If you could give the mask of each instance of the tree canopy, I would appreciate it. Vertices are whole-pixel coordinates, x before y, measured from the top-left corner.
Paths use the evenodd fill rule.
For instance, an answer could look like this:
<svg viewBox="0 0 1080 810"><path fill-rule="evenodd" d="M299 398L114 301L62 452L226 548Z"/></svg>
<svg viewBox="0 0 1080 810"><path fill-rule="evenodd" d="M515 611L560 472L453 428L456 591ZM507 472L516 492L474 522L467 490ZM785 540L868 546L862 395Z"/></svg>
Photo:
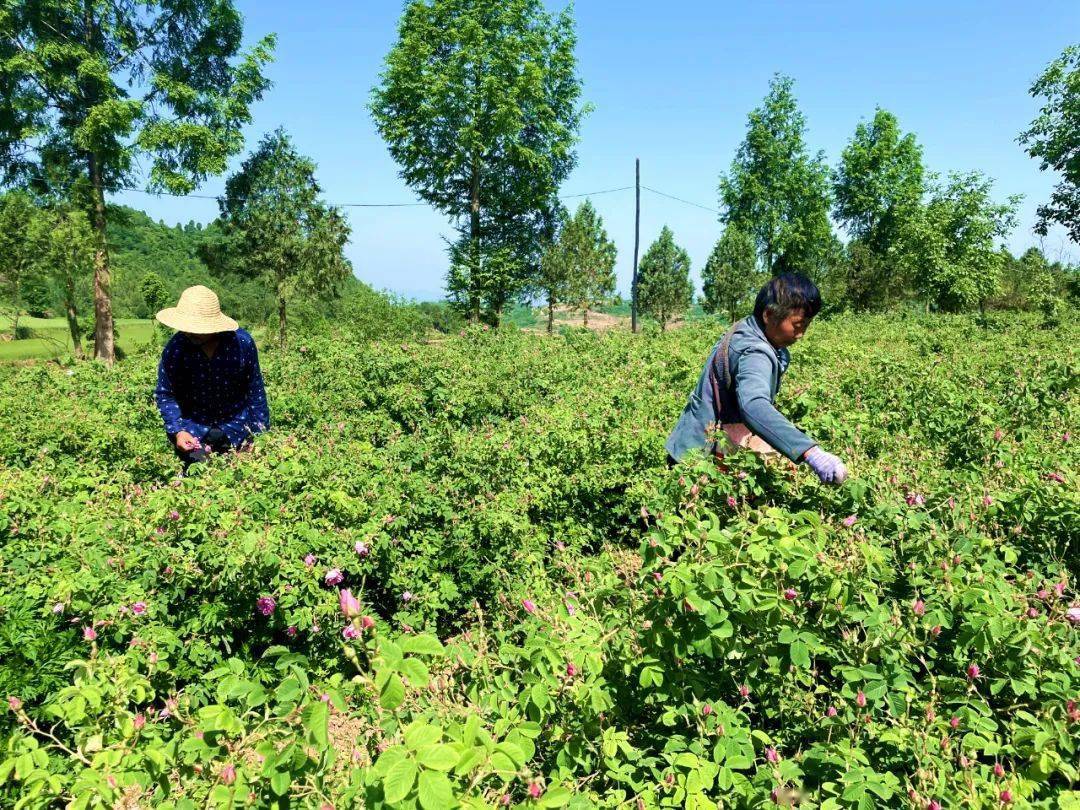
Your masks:
<svg viewBox="0 0 1080 810"><path fill-rule="evenodd" d="M342 252L351 231L341 212L321 199L321 189L315 178L315 163L295 150L286 132L280 129L265 136L255 151L227 181L225 196L219 200L223 227L237 258L237 264L254 276L263 277L274 291L278 305L279 342L284 345L286 339L288 299L298 294L326 295L335 293L351 272L351 265Z"/></svg>
<svg viewBox="0 0 1080 810"><path fill-rule="evenodd" d="M753 237L734 224L725 228L713 249L702 272L703 308L708 313L725 312L733 321L736 316L737 308L752 295L760 280Z"/></svg>
<svg viewBox="0 0 1080 810"><path fill-rule="evenodd" d="M1050 201L1039 207L1036 231L1044 236L1053 222L1065 227L1074 242L1080 243L1080 44L1065 49L1061 56L1052 62L1033 84L1030 90L1032 96L1044 99L1044 105L1030 126L1020 137L1021 143L1026 144L1029 154L1040 161L1040 169L1057 171L1062 178L1052 193Z"/></svg>
<svg viewBox="0 0 1080 810"><path fill-rule="evenodd" d="M805 142L806 119L798 107L791 78L778 75L771 80L768 93L762 104L749 114L746 135L727 174L720 178L721 220L726 226L734 225L753 236L764 268L768 271L798 270L819 279L836 256L839 246L829 221L830 200L829 171L823 153L810 154Z"/></svg>
<svg viewBox="0 0 1080 810"><path fill-rule="evenodd" d="M659 321L662 330L666 329L667 323L686 312L692 302L693 288L689 278L690 260L687 251L676 244L673 232L665 225L656 241L651 244L640 259L638 274L638 300L641 311Z"/></svg>
<svg viewBox="0 0 1080 810"><path fill-rule="evenodd" d="M555 193L576 162L574 146L583 112L574 48L577 41L571 11L548 15L541 0L411 0L401 17L397 42L387 56L384 72L370 102L375 122L405 180L420 197L457 221L461 236L451 252L450 291L472 317L495 321L506 301L526 286L528 273L539 262L537 235L549 219Z"/></svg>
<svg viewBox="0 0 1080 810"><path fill-rule="evenodd" d="M149 188L181 193L191 191L206 177L224 171L228 158L243 149L242 126L251 122L250 107L270 85L261 72L271 55L275 38L267 37L241 55L242 19L230 0L143 0L138 3L120 3L113 0L40 0L2 5L0 13L0 127L0 167L6 183L21 182L48 193L64 192L81 202L90 215L95 237L95 356L111 363L114 355L105 191L132 186L138 175L141 157L149 158Z"/></svg>

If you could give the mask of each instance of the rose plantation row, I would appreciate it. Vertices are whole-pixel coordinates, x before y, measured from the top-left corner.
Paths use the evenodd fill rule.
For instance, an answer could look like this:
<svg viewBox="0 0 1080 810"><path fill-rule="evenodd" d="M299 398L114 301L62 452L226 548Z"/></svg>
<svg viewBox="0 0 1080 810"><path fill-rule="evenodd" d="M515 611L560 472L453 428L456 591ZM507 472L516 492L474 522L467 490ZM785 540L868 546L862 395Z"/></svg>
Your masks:
<svg viewBox="0 0 1080 810"><path fill-rule="evenodd" d="M805 470L739 456L724 470L706 461L668 471L662 445L719 327L703 322L664 335L570 331L554 338L475 328L439 341L352 343L324 338L262 356L275 427L249 453L214 459L180 480L151 400L156 358L137 356L116 368L39 366L0 369L0 692L0 806L37 807L600 807L1078 807L1080 735L1080 450L1076 320L1052 332L1035 320L889 316L816 323L799 347L780 404L803 428L850 459L851 480L826 490Z"/></svg>

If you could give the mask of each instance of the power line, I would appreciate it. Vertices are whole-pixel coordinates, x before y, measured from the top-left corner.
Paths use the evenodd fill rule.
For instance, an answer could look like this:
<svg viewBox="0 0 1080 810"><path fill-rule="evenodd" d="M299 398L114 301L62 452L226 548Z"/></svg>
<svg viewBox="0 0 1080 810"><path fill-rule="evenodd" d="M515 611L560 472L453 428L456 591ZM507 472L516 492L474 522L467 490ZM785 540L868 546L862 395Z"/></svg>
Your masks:
<svg viewBox="0 0 1080 810"><path fill-rule="evenodd" d="M166 191L153 191L136 187L108 187L103 190L112 194L130 192L160 197L164 196L182 199L195 199L215 202L221 198L217 195L212 195L193 193L181 193ZM424 202L402 203L385 203L345 202L347 203L328 203L337 208L391 208L422 207L430 205ZM559 195L559 199L572 199L610 194L633 190L635 186L623 186L580 193ZM642 189L669 199L716 214L720 213L715 209L642 185ZM34 173L35 177L46 182L55 182L42 175ZM62 185L73 186L75 181Z"/></svg>
<svg viewBox="0 0 1080 810"><path fill-rule="evenodd" d="M585 193L578 194L560 195L560 199L569 199L583 197L594 196L630 190L634 188L634 186L625 186L623 187L615 188Z"/></svg>
<svg viewBox="0 0 1080 810"><path fill-rule="evenodd" d="M716 214L721 213L716 209L712 208L672 195L657 190L644 185L642 185L642 189L649 191L660 196L680 202Z"/></svg>

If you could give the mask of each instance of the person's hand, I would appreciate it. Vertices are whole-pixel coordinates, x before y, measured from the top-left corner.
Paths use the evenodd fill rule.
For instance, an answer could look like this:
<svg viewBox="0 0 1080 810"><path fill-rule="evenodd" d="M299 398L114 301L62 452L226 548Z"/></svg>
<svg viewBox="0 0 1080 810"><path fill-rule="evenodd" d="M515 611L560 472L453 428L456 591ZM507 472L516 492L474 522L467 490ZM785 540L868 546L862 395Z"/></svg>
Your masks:
<svg viewBox="0 0 1080 810"><path fill-rule="evenodd" d="M823 450L815 445L804 456L807 463L818 476L822 483L840 484L847 479L847 470L840 458Z"/></svg>
<svg viewBox="0 0 1080 810"><path fill-rule="evenodd" d="M183 451L188 452L199 448L200 444L199 440L189 432L185 431L181 431L176 434L175 440L177 447Z"/></svg>

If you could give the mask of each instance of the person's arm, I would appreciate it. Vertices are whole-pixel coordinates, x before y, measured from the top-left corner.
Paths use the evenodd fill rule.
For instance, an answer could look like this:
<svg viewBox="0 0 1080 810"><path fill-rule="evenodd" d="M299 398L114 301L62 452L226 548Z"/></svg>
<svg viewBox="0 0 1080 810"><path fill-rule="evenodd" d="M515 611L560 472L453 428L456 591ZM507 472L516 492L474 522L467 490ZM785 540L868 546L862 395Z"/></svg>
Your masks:
<svg viewBox="0 0 1080 810"><path fill-rule="evenodd" d="M157 382L155 390L155 401L162 419L165 430L170 439L174 441L178 433L188 433L195 438L200 440L208 433L209 427L183 417L173 389L167 368L169 354L167 350L163 354L159 364Z"/></svg>
<svg viewBox="0 0 1080 810"><path fill-rule="evenodd" d="M793 425L773 404L771 383L773 371L773 361L763 350L749 349L740 356L736 373L736 391L739 407L747 426L770 445L795 463L802 461L807 451L816 446L816 442Z"/></svg>
<svg viewBox="0 0 1080 810"><path fill-rule="evenodd" d="M220 429L225 433L233 447L238 447L253 435L270 428L270 414L256 348L253 343L251 347L252 367L244 406L236 416L221 425Z"/></svg>

